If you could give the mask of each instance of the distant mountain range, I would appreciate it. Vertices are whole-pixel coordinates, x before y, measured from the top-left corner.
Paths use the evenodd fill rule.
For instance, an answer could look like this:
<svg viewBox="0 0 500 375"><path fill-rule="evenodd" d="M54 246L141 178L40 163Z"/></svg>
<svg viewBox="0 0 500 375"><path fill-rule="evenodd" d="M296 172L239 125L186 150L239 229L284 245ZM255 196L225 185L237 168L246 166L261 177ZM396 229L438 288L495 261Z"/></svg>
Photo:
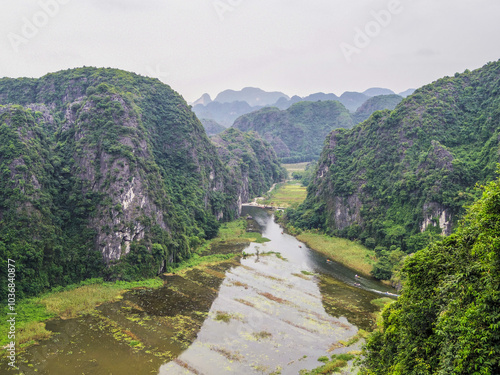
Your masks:
<svg viewBox="0 0 500 375"><path fill-rule="evenodd" d="M281 110L285 110L289 108L294 104L303 101L309 102L324 101L339 101L352 113L356 112L359 108L371 98L376 96L395 95L394 91L384 88L372 88L368 89L362 93L358 92L345 92L340 97L332 93L315 93L305 97L295 96L290 97L281 92L267 92L258 88L247 87L239 91L231 90L226 90L218 94L214 100L207 94L203 94L199 99L192 103L193 110L200 119L211 120L226 128L230 127L238 117L266 107L275 107ZM398 94L404 98L412 94L416 90L410 89Z"/></svg>
<svg viewBox="0 0 500 375"><path fill-rule="evenodd" d="M332 130L342 128L349 129L367 119L375 112L381 110L393 110L403 99L400 95L380 95L369 98L360 106L356 112L352 113L338 100L301 101L284 110L280 110L274 107L267 107L239 117L234 123L232 127L245 131L254 131L273 146L274 150L282 162L290 163L311 161L319 158L320 153L323 147L326 135ZM367 95L357 93L347 93L343 95L344 99L349 100L353 103ZM214 130L213 123L205 125L207 133L213 134Z"/></svg>
<svg viewBox="0 0 500 375"><path fill-rule="evenodd" d="M355 125L351 114L339 101L320 101L310 102L302 101L285 110L280 110L274 107L268 107L240 117L235 122L233 127L245 132L252 131L257 133L273 147L275 152L282 162L290 163L311 161L319 158L326 137L332 130L341 128L350 129Z"/></svg>

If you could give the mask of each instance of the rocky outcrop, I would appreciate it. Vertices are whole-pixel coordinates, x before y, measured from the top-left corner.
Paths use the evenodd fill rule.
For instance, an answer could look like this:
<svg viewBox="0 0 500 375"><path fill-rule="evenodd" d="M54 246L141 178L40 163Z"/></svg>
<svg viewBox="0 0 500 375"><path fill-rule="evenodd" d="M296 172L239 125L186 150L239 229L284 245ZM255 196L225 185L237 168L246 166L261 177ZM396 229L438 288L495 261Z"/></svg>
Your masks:
<svg viewBox="0 0 500 375"><path fill-rule="evenodd" d="M20 262L28 274L38 274L40 288L100 275L102 264L113 265L126 261L131 268L120 270L144 277L163 269L167 263L187 259L201 239L215 237L218 227L217 219L227 220L238 216L238 206L253 193L254 186L249 169L235 182L235 175L222 162L200 123L185 101L168 86L156 80L113 69L82 68L50 74L39 79L0 79L0 122L4 143L10 140L11 146L2 148L0 158L5 180L0 197L0 243L31 255ZM236 186L244 186L238 192Z"/></svg>
<svg viewBox="0 0 500 375"><path fill-rule="evenodd" d="M430 226L439 227L442 231L442 236L449 236L452 232L452 219L450 214L443 207L436 203L426 203L423 207L423 215L424 219L420 228L421 232L423 232Z"/></svg>
<svg viewBox="0 0 500 375"><path fill-rule="evenodd" d="M281 166L273 149L270 145L260 138L258 134L254 132L244 133L234 128L230 128L224 132L211 138L212 142L216 145L219 156L229 170L235 184L234 188L237 192L238 200L238 209L241 213L241 204L250 202L252 198L259 196L268 191L274 183L280 182L286 178L286 171Z"/></svg>
<svg viewBox="0 0 500 375"><path fill-rule="evenodd" d="M308 190L308 197L299 209L289 215L297 226L308 227L319 226L337 235L360 239L370 246L399 247L408 252L415 251L438 232L446 236L452 232L465 205L470 203L474 186L494 179L499 156L498 111L500 100L497 88L500 81L500 62L495 62L475 71L442 79L420 89L404 100L392 111L377 111L369 119L350 130L336 130L329 134L317 167L316 176Z"/></svg>

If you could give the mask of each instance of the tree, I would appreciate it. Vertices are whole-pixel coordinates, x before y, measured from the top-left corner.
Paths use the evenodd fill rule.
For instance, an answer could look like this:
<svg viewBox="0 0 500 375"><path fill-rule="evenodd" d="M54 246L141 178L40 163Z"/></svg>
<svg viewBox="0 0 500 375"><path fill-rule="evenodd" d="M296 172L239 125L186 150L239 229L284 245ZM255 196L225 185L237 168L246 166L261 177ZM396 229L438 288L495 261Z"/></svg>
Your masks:
<svg viewBox="0 0 500 375"><path fill-rule="evenodd" d="M383 310L381 326L368 340L364 349L363 374L395 374L416 375L439 374L478 374L491 375L500 373L500 179L485 187L482 197L469 208L456 233L407 258L402 271L406 277L401 297Z"/></svg>

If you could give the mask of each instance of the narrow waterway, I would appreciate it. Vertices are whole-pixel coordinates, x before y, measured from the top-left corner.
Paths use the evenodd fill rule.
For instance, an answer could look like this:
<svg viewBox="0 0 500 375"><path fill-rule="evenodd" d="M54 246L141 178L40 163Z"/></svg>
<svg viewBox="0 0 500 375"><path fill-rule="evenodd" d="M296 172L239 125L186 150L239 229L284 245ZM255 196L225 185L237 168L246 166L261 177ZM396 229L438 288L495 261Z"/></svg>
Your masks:
<svg viewBox="0 0 500 375"><path fill-rule="evenodd" d="M269 213L256 207L245 207L243 214L252 216L251 225L272 241L261 244L252 243L246 247L230 248L226 251L244 251L246 255L239 262L231 262L189 271L183 277L176 275L166 277L166 286L156 290L138 290L127 293L122 301L102 305L95 314L68 320L54 320L47 323L47 328L57 333L54 337L28 349L19 356L20 371L8 371L4 363L0 367L0 373L47 374L53 375L168 374L298 374L300 370L319 367L318 357L350 350L338 344L355 336L360 328L367 330L373 328L376 306L370 302L391 290L374 280L356 277L356 273L310 250L292 236L285 234Z"/></svg>

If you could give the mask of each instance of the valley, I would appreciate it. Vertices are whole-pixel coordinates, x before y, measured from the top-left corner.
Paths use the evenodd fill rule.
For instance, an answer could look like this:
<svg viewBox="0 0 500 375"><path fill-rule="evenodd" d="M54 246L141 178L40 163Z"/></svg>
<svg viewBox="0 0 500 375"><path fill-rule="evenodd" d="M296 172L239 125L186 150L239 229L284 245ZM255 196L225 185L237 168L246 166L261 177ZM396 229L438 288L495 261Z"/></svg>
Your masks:
<svg viewBox="0 0 500 375"><path fill-rule="evenodd" d="M229 373L296 372L321 366L317 359L322 356L360 350L356 342L344 347L361 329L369 331L374 327L377 306L371 303L390 289L368 278L357 279L352 271L308 249L291 236L284 234L268 212L252 207L244 209L243 214L253 216L248 228L260 232L246 232L247 219L222 226L220 237L207 245L199 256L206 261L196 264L196 259L162 276L160 284L137 283L127 292L115 290L115 295L122 295L114 302L101 301L97 308L49 319L43 324L53 333L50 338L36 337L37 345L27 347L19 354L20 370L27 374L78 374L82 373L105 374L110 372L131 371L138 374L210 373L224 368ZM31 302L32 306L41 306L60 297L57 294ZM14 373L3 362L0 367L3 373ZM218 259L213 254L228 257Z"/></svg>
<svg viewBox="0 0 500 375"><path fill-rule="evenodd" d="M0 261L12 276L0 278L2 300L16 292L16 322L1 321L0 343L6 355L10 344L8 334L15 325L17 370L4 354L0 361L0 372L8 374L246 374L293 374L348 373L368 375L497 374L499 367L499 265L500 61L440 79L402 97L380 88L340 95L318 93L302 98L258 89L226 90L213 101L205 94L194 107L223 106L260 107L238 116L227 130L213 119L200 118L180 95L162 82L122 70L86 67L56 72L38 78L0 79ZM3 306L6 316L15 308Z"/></svg>

